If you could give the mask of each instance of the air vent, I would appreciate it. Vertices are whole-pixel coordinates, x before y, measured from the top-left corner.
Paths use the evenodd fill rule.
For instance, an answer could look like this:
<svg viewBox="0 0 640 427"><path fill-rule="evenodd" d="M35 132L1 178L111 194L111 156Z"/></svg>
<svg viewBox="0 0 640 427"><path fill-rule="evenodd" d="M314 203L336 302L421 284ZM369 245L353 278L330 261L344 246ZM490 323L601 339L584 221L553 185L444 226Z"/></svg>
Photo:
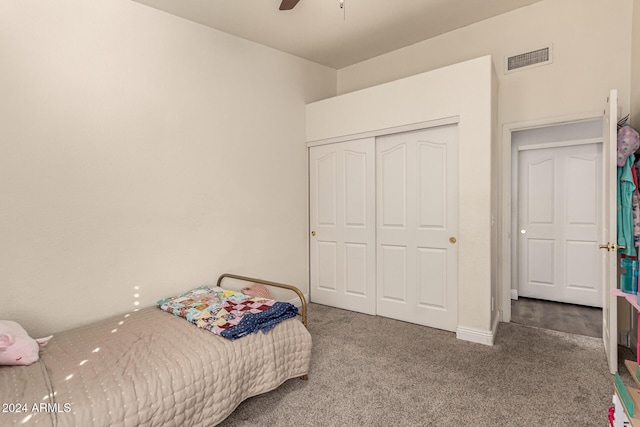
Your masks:
<svg viewBox="0 0 640 427"><path fill-rule="evenodd" d="M505 58L505 73L507 73L535 66L550 64L551 62L551 46L524 53L522 53L511 56Z"/></svg>

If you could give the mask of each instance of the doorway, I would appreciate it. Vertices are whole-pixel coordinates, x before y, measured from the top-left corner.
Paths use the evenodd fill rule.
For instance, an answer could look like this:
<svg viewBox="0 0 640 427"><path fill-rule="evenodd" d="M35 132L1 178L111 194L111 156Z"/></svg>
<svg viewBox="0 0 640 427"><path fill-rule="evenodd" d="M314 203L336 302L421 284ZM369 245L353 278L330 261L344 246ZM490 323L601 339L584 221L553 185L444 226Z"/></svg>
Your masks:
<svg viewBox="0 0 640 427"><path fill-rule="evenodd" d="M602 325L601 317L602 285L600 271L586 271L598 268L598 244L602 200L599 196L602 131L602 117L555 123L540 123L510 132L511 154L511 230L511 287L510 320L517 323L592 336L596 336Z"/></svg>
<svg viewBox="0 0 640 427"><path fill-rule="evenodd" d="M518 231L517 236L518 296L596 307L602 307L602 274L600 270L598 242L601 224L602 186L602 144L596 138L588 140L561 141L552 146L527 145L518 147L517 206Z"/></svg>
<svg viewBox="0 0 640 427"><path fill-rule="evenodd" d="M518 300L512 300L511 304L512 316L511 321L515 323L574 334L602 338L602 309L600 308L536 299L519 297Z"/></svg>

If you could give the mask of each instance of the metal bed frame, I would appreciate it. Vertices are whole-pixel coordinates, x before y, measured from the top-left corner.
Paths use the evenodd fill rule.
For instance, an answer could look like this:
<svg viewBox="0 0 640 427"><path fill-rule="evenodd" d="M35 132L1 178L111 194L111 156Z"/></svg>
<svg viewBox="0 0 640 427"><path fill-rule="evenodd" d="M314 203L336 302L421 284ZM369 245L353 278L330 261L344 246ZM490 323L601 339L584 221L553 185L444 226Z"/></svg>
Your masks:
<svg viewBox="0 0 640 427"><path fill-rule="evenodd" d="M217 280L217 286L220 287L223 279L228 278L249 282L262 284L267 286L271 286L288 290L295 292L300 300L302 305L298 315L302 317L302 322L306 329L307 327L307 305L303 293L296 287L291 285L254 278L227 273L223 273ZM303 380L308 380L308 373L300 377Z"/></svg>
<svg viewBox="0 0 640 427"><path fill-rule="evenodd" d="M302 305L298 315L302 317L302 322L306 328L307 326L307 306L306 301L303 294L297 287L290 285L276 282L268 281L262 279L254 278L232 274L226 273L220 276L217 281L217 286L220 287L223 279L227 278L262 284L268 286L272 286L289 290L295 292L300 300Z"/></svg>

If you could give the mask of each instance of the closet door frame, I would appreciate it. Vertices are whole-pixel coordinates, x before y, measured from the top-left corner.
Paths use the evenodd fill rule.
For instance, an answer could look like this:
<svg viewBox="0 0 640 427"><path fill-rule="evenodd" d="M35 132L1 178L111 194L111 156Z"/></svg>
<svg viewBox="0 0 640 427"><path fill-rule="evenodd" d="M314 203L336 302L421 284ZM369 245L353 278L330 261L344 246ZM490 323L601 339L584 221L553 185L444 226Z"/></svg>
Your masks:
<svg viewBox="0 0 640 427"><path fill-rule="evenodd" d="M417 122L412 124L385 128L359 133L307 142L307 148L335 143L343 142L360 139L383 136L417 130L426 129L433 127L444 126L448 125L459 124L460 120L460 116L452 116L433 120Z"/></svg>
<svg viewBox="0 0 640 427"><path fill-rule="evenodd" d="M460 120L460 116L452 116L438 119L420 122L406 125L375 130L367 132L324 139L307 143L308 155L309 162L308 165L309 170L308 177L308 187L311 191L311 159L310 152L311 148L325 145L364 139L367 138L371 139L372 148L374 152L374 165L375 163L375 138L377 137L418 130L425 130L436 127L451 125L459 125ZM311 302L315 302L313 284L316 279L311 276L316 272L313 272L312 259L312 246L317 235L317 231L314 228L315 224L312 224L311 199L311 192L310 190L308 204L309 213L308 234L307 232L309 256L308 260L309 266L309 298ZM375 260L377 257L375 235L377 225L374 213L374 222L372 223L374 237L373 254ZM362 310L353 310L375 314L375 304L377 296L374 292L373 298L374 302L373 313ZM374 262L373 288L377 288L377 280L375 272L375 264ZM459 295L454 305L459 305ZM342 306L341 308L352 310L354 309ZM375 198L374 200L374 211L375 213ZM374 180L376 172L374 168Z"/></svg>

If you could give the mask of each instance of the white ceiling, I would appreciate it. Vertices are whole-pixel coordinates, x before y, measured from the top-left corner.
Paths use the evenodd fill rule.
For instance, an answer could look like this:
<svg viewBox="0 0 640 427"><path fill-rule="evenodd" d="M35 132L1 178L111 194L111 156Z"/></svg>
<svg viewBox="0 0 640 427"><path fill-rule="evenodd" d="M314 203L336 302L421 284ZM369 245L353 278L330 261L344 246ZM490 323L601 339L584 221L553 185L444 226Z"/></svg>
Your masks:
<svg viewBox="0 0 640 427"><path fill-rule="evenodd" d="M340 8L340 0L301 0L295 8L289 11L279 11L280 0L133 0L138 2L237 36L337 69L398 49L509 11L535 3L542 0L344 0L344 8Z"/></svg>

